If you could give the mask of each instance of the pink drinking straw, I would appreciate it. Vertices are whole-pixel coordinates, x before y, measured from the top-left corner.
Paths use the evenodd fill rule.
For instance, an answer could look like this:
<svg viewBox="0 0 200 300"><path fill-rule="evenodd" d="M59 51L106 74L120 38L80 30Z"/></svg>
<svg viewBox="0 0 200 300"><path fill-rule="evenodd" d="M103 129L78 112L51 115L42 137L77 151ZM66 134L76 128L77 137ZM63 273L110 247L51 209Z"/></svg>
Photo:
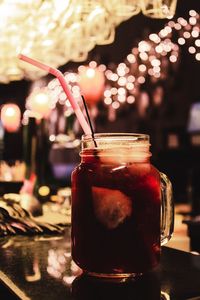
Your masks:
<svg viewBox="0 0 200 300"><path fill-rule="evenodd" d="M92 134L91 130L78 104L74 98L70 90L67 85L67 84L63 75L59 70L48 66L36 60L26 56L20 53L19 58L20 59L37 67L50 73L56 77L59 81L63 89L67 96L80 124L85 134Z"/></svg>

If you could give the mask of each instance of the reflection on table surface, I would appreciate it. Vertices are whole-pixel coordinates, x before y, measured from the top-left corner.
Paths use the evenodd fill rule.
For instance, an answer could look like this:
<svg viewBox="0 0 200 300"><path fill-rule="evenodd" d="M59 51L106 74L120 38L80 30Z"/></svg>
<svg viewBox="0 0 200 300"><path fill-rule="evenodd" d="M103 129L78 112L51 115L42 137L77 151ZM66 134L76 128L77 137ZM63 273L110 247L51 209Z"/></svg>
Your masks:
<svg viewBox="0 0 200 300"><path fill-rule="evenodd" d="M46 299L50 300L57 299L64 300L95 299L121 299L125 300L134 299L144 300L171 299L185 299L200 296L200 256L164 247L162 253L162 259L161 264L158 269L145 275L134 282L130 281L125 283L108 282L96 280L83 274L76 264L71 260L70 231L70 227L67 227L65 235L49 236L41 236L29 237L21 236L2 238L0 241L0 277L3 282L11 288L20 299Z"/></svg>
<svg viewBox="0 0 200 300"><path fill-rule="evenodd" d="M72 293L73 299L79 300L84 299L104 299L106 296L106 299L156 299L154 300L160 299L161 294L160 289L160 283L159 278L156 273L151 273L139 279L134 282L118 283L110 282L102 282L98 280L89 277L83 274L75 279L72 284Z"/></svg>

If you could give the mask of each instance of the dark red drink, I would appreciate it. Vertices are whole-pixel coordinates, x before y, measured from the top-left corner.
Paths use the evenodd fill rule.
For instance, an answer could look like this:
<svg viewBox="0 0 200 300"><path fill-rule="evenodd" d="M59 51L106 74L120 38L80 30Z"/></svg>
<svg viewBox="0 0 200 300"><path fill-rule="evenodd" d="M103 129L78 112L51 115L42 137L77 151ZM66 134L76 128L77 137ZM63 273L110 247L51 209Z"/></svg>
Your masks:
<svg viewBox="0 0 200 300"><path fill-rule="evenodd" d="M149 152L145 150L142 155L138 155L142 148L137 148L133 153L133 148L123 148L123 145L118 149L112 145L112 149L100 149L96 151L85 149L82 152L82 162L75 170L72 175L72 255L75 262L84 270L97 276L124 277L143 273L151 269L158 264L160 252L160 173L149 163Z"/></svg>

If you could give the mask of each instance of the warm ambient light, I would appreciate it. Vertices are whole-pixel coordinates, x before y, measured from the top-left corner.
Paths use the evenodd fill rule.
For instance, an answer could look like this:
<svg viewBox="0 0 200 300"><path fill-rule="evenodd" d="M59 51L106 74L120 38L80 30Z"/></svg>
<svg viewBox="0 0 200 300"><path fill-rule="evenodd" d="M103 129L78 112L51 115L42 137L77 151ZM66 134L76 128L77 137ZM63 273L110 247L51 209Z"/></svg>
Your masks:
<svg viewBox="0 0 200 300"><path fill-rule="evenodd" d="M27 109L29 109L33 112L40 115L42 119L43 118L47 118L49 115L53 107L53 103L50 96L47 92L46 90L42 91L37 91L37 90L33 92L32 92L28 98L27 101Z"/></svg>
<svg viewBox="0 0 200 300"><path fill-rule="evenodd" d="M38 190L39 195L44 197L48 195L49 195L50 191L50 188L47 186L41 186Z"/></svg>
<svg viewBox="0 0 200 300"><path fill-rule="evenodd" d="M16 104L6 104L2 106L1 113L1 120L4 128L9 132L15 132L19 129L20 125L21 117L21 112L19 108Z"/></svg>
<svg viewBox="0 0 200 300"><path fill-rule="evenodd" d="M91 68L88 68L86 71L86 76L89 78L93 78L95 75L95 70Z"/></svg>
<svg viewBox="0 0 200 300"><path fill-rule="evenodd" d="M41 1L27 0L16 0L14 1L0 0L0 21L1 35L0 44L1 54L0 77L0 82L7 83L14 80L19 80L24 77L32 80L36 80L47 73L18 60L18 54L22 53L43 62L56 68L67 63L69 61L76 61L78 62L86 60L89 51L93 49L95 45L105 45L113 42L115 35L115 28L122 22L139 13L142 7L143 13L149 16L162 18L171 17L175 10L177 0L164 0L160 1L154 0L111 0L107 1L103 0L78 0L74 1L46 0Z"/></svg>
<svg viewBox="0 0 200 300"><path fill-rule="evenodd" d="M104 74L98 67L94 68L89 67L85 66L81 66L81 68L79 68L79 79L78 81L81 91L85 98L87 103L91 106L96 104L99 100L100 101L103 94L104 88L105 79Z"/></svg>
<svg viewBox="0 0 200 300"><path fill-rule="evenodd" d="M159 0L159 3L158 1L150 0L141 0L142 13L149 17L154 18L161 19L166 18L170 19L174 16L177 3L177 0Z"/></svg>
<svg viewBox="0 0 200 300"><path fill-rule="evenodd" d="M199 15L194 11L189 11L190 16L196 17L195 25L188 28L188 20L179 17L176 21L170 21L157 33L151 33L146 39L139 42L131 51L127 56L124 62L114 66L110 69L103 65L97 66L96 61L91 61L87 67L82 65L78 67L78 72L70 73L65 73L65 77L72 90L74 96L80 99L80 88L77 86L79 75L83 73L83 83L86 79L86 85L82 87L82 93L87 86L87 100L90 101L90 94L96 93L94 82L96 70L102 71L105 78L104 90L102 95L96 97L97 101L91 101L93 105L102 99L106 106L112 106L112 108L117 109L126 102L130 104L137 103L139 92L144 83L149 81L153 83L166 80L167 76L169 76L170 72L177 69L181 55L181 47L186 47L189 53L193 55L196 60L200 62L200 56L199 49L200 45L199 32ZM54 97L59 103L67 106L67 112L69 112L70 106L66 97L63 93L56 78L49 82L48 87Z"/></svg>

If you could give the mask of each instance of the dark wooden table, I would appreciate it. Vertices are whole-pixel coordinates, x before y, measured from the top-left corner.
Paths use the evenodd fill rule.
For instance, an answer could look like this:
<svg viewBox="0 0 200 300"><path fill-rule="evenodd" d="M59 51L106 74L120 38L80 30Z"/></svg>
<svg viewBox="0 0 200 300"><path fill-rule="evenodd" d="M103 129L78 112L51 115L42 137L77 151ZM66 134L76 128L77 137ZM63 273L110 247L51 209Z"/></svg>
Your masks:
<svg viewBox="0 0 200 300"><path fill-rule="evenodd" d="M79 274L80 271L73 262L70 255L70 228L67 228L65 235L48 237L43 236L27 237L23 236L0 238L0 283L1 281L0 296L1 300L21 299L46 300L102 300L106 299L110 300L114 299L133 300L155 300L159 299L184 300L200 299L200 256L169 248L163 246L160 267L134 282L122 283L111 283L101 282Z"/></svg>

